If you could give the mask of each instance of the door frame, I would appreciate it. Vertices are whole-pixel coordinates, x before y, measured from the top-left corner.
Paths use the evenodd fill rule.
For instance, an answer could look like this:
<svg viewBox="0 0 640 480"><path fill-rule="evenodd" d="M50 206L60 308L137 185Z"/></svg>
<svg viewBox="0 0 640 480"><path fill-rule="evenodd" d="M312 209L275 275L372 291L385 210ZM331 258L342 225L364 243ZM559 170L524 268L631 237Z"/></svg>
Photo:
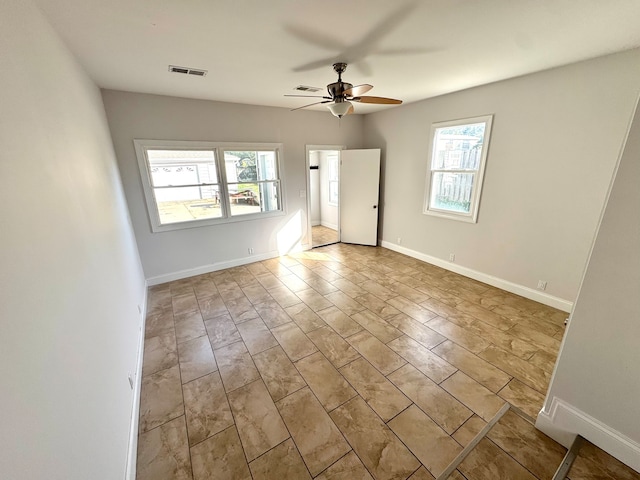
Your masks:
<svg viewBox="0 0 640 480"><path fill-rule="evenodd" d="M311 188L310 165L310 151L336 151L340 152L348 148L344 145L321 145L309 144L305 146L305 166L306 188L306 204L307 236L306 234L307 243L302 246L304 250L309 250L313 248L311 218L311 197L310 192ZM340 213L338 208L338 233L340 239Z"/></svg>

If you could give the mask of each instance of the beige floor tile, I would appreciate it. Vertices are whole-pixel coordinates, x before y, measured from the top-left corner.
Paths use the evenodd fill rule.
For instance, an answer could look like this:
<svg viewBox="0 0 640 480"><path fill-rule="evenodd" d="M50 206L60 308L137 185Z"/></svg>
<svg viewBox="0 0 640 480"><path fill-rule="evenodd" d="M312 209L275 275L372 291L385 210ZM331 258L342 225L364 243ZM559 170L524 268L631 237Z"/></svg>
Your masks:
<svg viewBox="0 0 640 480"><path fill-rule="evenodd" d="M270 329L291 322L292 320L280 305L272 299L270 301L263 303L253 305L264 322Z"/></svg>
<svg viewBox="0 0 640 480"><path fill-rule="evenodd" d="M354 452L351 451L339 460L318 476L317 476L315 480L373 480L373 479L360 460Z"/></svg>
<svg viewBox="0 0 640 480"><path fill-rule="evenodd" d="M283 285L278 287L274 288L268 290L269 293L278 304L284 309L291 306L301 304L301 300L289 289Z"/></svg>
<svg viewBox="0 0 640 480"><path fill-rule="evenodd" d="M504 371L510 374L537 391L544 394L548 387L551 375L538 367L529 363L494 346L491 346L479 354L480 357Z"/></svg>
<svg viewBox="0 0 640 480"><path fill-rule="evenodd" d="M388 346L419 370L435 382L439 383L456 372L457 369L441 358L414 340L405 335L389 343Z"/></svg>
<svg viewBox="0 0 640 480"><path fill-rule="evenodd" d="M138 439L136 478L140 480L155 480L159 479L174 480L191 480L192 474L186 428L184 416L180 416L148 432L141 434Z"/></svg>
<svg viewBox="0 0 640 480"><path fill-rule="evenodd" d="M362 311L351 315L351 318L359 324L382 342L387 343L403 335L403 333L386 321L372 312L366 309Z"/></svg>
<svg viewBox="0 0 640 480"><path fill-rule="evenodd" d="M366 293L363 295L361 295L355 298L355 300L380 317L384 319L388 319L392 317L401 313L401 312L387 303L370 293Z"/></svg>
<svg viewBox="0 0 640 480"><path fill-rule="evenodd" d="M205 320L217 317L229 313L225 304L221 296L217 294L205 297L203 297L198 299L198 303L202 317Z"/></svg>
<svg viewBox="0 0 640 480"><path fill-rule="evenodd" d="M383 421L387 422L411 404L410 400L365 359L361 358L346 365L339 370L340 372L374 411L381 417Z"/></svg>
<svg viewBox="0 0 640 480"><path fill-rule="evenodd" d="M330 411L357 395L355 391L344 378L319 351L298 361L295 365L305 380L326 410Z"/></svg>
<svg viewBox="0 0 640 480"><path fill-rule="evenodd" d="M235 323L228 314L211 319L207 320L204 323L212 348L216 349L240 341L241 337L236 327Z"/></svg>
<svg viewBox="0 0 640 480"><path fill-rule="evenodd" d="M365 310L364 306L358 302L352 299L351 297L340 291L335 291L324 296L331 302L341 310L348 315L352 315Z"/></svg>
<svg viewBox="0 0 640 480"><path fill-rule="evenodd" d="M219 296L218 290L214 283L211 279L207 278L203 278L193 284L194 292L198 300L213 296Z"/></svg>
<svg viewBox="0 0 640 480"><path fill-rule="evenodd" d="M198 302L195 295L191 288L191 293L173 296L172 299L172 305L174 316L185 314L190 312L194 312L199 310Z"/></svg>
<svg viewBox="0 0 640 480"><path fill-rule="evenodd" d="M433 475L437 477L454 459L463 448L455 441L423 412L418 407L413 405L391 420L388 425L394 432L430 472Z"/></svg>
<svg viewBox="0 0 640 480"><path fill-rule="evenodd" d="M501 316L496 313L481 306L467 301L457 304L455 308L464 313L466 313L500 330L506 331L517 323L513 320Z"/></svg>
<svg viewBox="0 0 640 480"><path fill-rule="evenodd" d="M435 480L435 477L423 466L421 466L410 478L409 476L409 480ZM448 477L451 478L455 478L453 477ZM465 480L467 479L462 479Z"/></svg>
<svg viewBox="0 0 640 480"><path fill-rule="evenodd" d="M428 295L413 288L405 284L400 282L388 284L387 288L392 291L414 303L419 304L424 301L428 299Z"/></svg>
<svg viewBox="0 0 640 480"><path fill-rule="evenodd" d="M523 340L545 352L553 356L557 356L560 346L560 341L549 336L531 327L520 324L510 329L509 333Z"/></svg>
<svg viewBox="0 0 640 480"><path fill-rule="evenodd" d="M443 429L450 434L460 427L468 418L472 416L473 412L442 388L411 365L407 364L387 377L408 397L427 414Z"/></svg>
<svg viewBox="0 0 640 480"><path fill-rule="evenodd" d="M145 324L145 339L169 333L175 333L173 313L170 305L168 309L150 309L146 315Z"/></svg>
<svg viewBox="0 0 640 480"><path fill-rule="evenodd" d="M499 369L449 340L432 349L433 352L493 392L497 392L507 384L511 379L511 377Z"/></svg>
<svg viewBox="0 0 640 480"><path fill-rule="evenodd" d="M193 480L207 480L211 479L222 480L252 480L238 433L235 426L232 426L192 447L191 452L191 458L193 466ZM164 477L156 477L157 480Z"/></svg>
<svg viewBox="0 0 640 480"><path fill-rule="evenodd" d="M307 305L315 312L331 307L333 304L329 300L312 288L306 287L308 288L304 290L296 291L296 295Z"/></svg>
<svg viewBox="0 0 640 480"><path fill-rule="evenodd" d="M214 350L214 354L224 386L227 393L256 380L260 377L251 357L243 342L241 341Z"/></svg>
<svg viewBox="0 0 640 480"><path fill-rule="evenodd" d="M253 319L236 325L238 330L249 352L253 355L278 345L278 342L261 319Z"/></svg>
<svg viewBox="0 0 640 480"><path fill-rule="evenodd" d="M427 309L441 317L446 318L461 312L455 308L455 304L451 305L434 298L429 298L418 303L422 306Z"/></svg>
<svg viewBox="0 0 640 480"><path fill-rule="evenodd" d="M312 310L304 303L298 303L298 304L285 308L285 311L301 329L304 333L308 333L327 324Z"/></svg>
<svg viewBox="0 0 640 480"><path fill-rule="evenodd" d="M174 316L176 337L177 343L181 343L207 334L204 323L199 311L195 311Z"/></svg>
<svg viewBox="0 0 640 480"><path fill-rule="evenodd" d="M502 389L498 393L499 396L528 415L532 418L536 418L541 409L544 402L544 395L532 389L518 380L514 379Z"/></svg>
<svg viewBox="0 0 640 480"><path fill-rule="evenodd" d="M296 361L317 351L317 348L294 322L291 322L272 329L271 331L283 349L292 361Z"/></svg>
<svg viewBox="0 0 640 480"><path fill-rule="evenodd" d="M339 290L334 286L329 282L318 276L314 274L314 275L308 278L304 279L307 284L321 295L326 295Z"/></svg>
<svg viewBox="0 0 640 480"><path fill-rule="evenodd" d="M190 445L194 445L234 424L234 422L220 376L217 371L210 374L196 379L183 385L183 391L188 434Z"/></svg>
<svg viewBox="0 0 640 480"><path fill-rule="evenodd" d="M182 391L180 379L179 367L177 365L173 367L156 373L143 378L142 381L140 407L140 417L139 426L140 432L146 432L175 418L184 414L184 408Z"/></svg>
<svg viewBox="0 0 640 480"><path fill-rule="evenodd" d="M362 295L365 295L367 292L355 283L354 283L347 279L342 277L332 280L331 283L341 291L350 297L354 299Z"/></svg>
<svg viewBox="0 0 640 480"><path fill-rule="evenodd" d="M291 439L289 439L272 449L250 463L251 472L254 480L279 480L290 479L311 480L311 477L299 453Z"/></svg>
<svg viewBox="0 0 640 480"><path fill-rule="evenodd" d="M457 399L486 421L490 421L498 412L505 402L499 397L463 373L459 371L443 382L441 386Z"/></svg>
<svg viewBox="0 0 640 480"><path fill-rule="evenodd" d="M212 348L208 336L205 335L189 341L180 344L178 348L181 379L183 384L207 374L211 373L217 370L217 365L214 358Z"/></svg>
<svg viewBox="0 0 640 480"><path fill-rule="evenodd" d="M362 327L334 305L328 308L320 310L317 312L320 317L340 335L345 338L361 331Z"/></svg>
<svg viewBox="0 0 640 480"><path fill-rule="evenodd" d="M310 289L309 285L296 275L292 274L284 277L280 277L281 282L288 288L293 292L297 294L300 291Z"/></svg>
<svg viewBox="0 0 640 480"><path fill-rule="evenodd" d="M278 409L304 461L312 476L316 476L343 456L351 449L339 430L309 388L304 388L276 402Z"/></svg>
<svg viewBox="0 0 640 480"><path fill-rule="evenodd" d="M391 299L397 296L397 294L380 284L375 281L371 280L367 280L359 285L363 290L374 295L387 303Z"/></svg>
<svg viewBox="0 0 640 480"><path fill-rule="evenodd" d="M536 366L549 373L553 373L553 371L557 359L557 355L546 352L541 350L534 354L529 360L530 363Z"/></svg>
<svg viewBox="0 0 640 480"><path fill-rule="evenodd" d="M280 345L252 356L254 361L266 386L274 401L276 401L306 386L306 383L297 370Z"/></svg>
<svg viewBox="0 0 640 480"><path fill-rule="evenodd" d="M331 283L336 280L342 279L342 277L336 272L330 269L324 265L320 265L313 268L314 273L325 280Z"/></svg>
<svg viewBox="0 0 640 480"><path fill-rule="evenodd" d="M229 393L228 398L233 413L240 438L247 458L250 462L288 438L289 434L272 399L269 394L262 380L257 380Z"/></svg>
<svg viewBox="0 0 640 480"><path fill-rule="evenodd" d="M573 480L636 480L640 479L640 472L636 472L596 446L585 440L582 445L579 454L569 472L568 479Z"/></svg>
<svg viewBox="0 0 640 480"><path fill-rule="evenodd" d="M427 348L430 349L446 340L446 337L438 333L427 326L401 312L400 314L389 318L388 323L392 325L408 336Z"/></svg>
<svg viewBox="0 0 640 480"><path fill-rule="evenodd" d="M426 323L425 325L470 351L477 354L485 349L489 346L489 342L478 335L469 331L465 328L453 323L442 317L435 317L435 318Z"/></svg>
<svg viewBox="0 0 640 480"><path fill-rule="evenodd" d="M274 301L267 291L262 285L258 284L249 285L241 287L245 295L253 305Z"/></svg>
<svg viewBox="0 0 640 480"><path fill-rule="evenodd" d="M390 305L396 308L410 317L422 323L427 322L437 316L437 314L401 296L398 296L387 301Z"/></svg>
<svg viewBox="0 0 640 480"><path fill-rule="evenodd" d="M460 465L458 469L467 479L478 480L537 480L534 476L507 454L489 440L485 438L473 449Z"/></svg>
<svg viewBox="0 0 640 480"><path fill-rule="evenodd" d="M526 360L530 358L534 353L538 351L538 348L516 337L508 332L505 332L483 322L478 321L467 327L467 331L482 337L482 338L503 350L522 359Z"/></svg>
<svg viewBox="0 0 640 480"><path fill-rule="evenodd" d="M307 333L308 337L336 368L338 368L360 357L360 354L345 340L340 336L331 328L326 325L313 331Z"/></svg>
<svg viewBox="0 0 640 480"><path fill-rule="evenodd" d="M256 280L267 290L271 293L270 290L284 287L280 280L269 271L266 271L262 273L255 276Z"/></svg>
<svg viewBox="0 0 640 480"><path fill-rule="evenodd" d="M259 318L258 314L249 300L243 294L236 298L225 300L225 304L235 324L254 318Z"/></svg>
<svg viewBox="0 0 640 480"><path fill-rule="evenodd" d="M538 430L530 423L512 411L508 411L493 427L487 434L488 438L532 473L539 479L552 479L566 452L565 448Z"/></svg>
<svg viewBox="0 0 640 480"><path fill-rule="evenodd" d="M475 414L470 418L457 430L453 433L452 437L461 445L465 447L472 441L487 424L488 423Z"/></svg>
<svg viewBox="0 0 640 480"><path fill-rule="evenodd" d="M418 469L420 464L416 458L389 428L382 421L372 409L368 407L362 398L356 397L330 413L331 417L347 439L362 462L375 478L380 480L406 478Z"/></svg>
<svg viewBox="0 0 640 480"><path fill-rule="evenodd" d="M353 335L346 340L364 357L385 376L407 363L404 359L366 330Z"/></svg>
<svg viewBox="0 0 640 480"><path fill-rule="evenodd" d="M142 376L147 376L171 367L177 364L178 360L176 337L174 332L171 330L158 336L147 338L144 343L143 367Z"/></svg>

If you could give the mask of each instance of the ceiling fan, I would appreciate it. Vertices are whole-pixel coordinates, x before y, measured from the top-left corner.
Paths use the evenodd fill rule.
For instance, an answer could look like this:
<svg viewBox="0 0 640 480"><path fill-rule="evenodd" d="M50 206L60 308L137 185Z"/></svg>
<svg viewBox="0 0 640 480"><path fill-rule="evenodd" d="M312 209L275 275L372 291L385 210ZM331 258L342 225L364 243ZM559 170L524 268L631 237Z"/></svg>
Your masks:
<svg viewBox="0 0 640 480"><path fill-rule="evenodd" d="M327 85L328 96L316 95L284 95L291 97L321 98L324 100L319 101L293 109L292 111L319 104L331 103L328 107L332 114L340 119L343 116L354 112L354 107L351 102L378 104L401 104L403 100L398 100L384 97L366 96L362 96L374 87L369 84L365 84L354 86L348 82L343 82L341 76L345 71L347 67L346 63L337 62L332 65L334 70L338 75L338 81Z"/></svg>

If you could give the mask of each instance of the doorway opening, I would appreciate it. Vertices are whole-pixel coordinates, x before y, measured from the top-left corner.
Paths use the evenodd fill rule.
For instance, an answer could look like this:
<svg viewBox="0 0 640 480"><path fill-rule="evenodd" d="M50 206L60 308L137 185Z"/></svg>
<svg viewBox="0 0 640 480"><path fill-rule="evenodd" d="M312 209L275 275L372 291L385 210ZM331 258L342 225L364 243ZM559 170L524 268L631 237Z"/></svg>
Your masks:
<svg viewBox="0 0 640 480"><path fill-rule="evenodd" d="M312 248L340 242L340 211L339 207L340 197L340 154L343 147L329 146L308 146L307 150L309 205L309 213L311 236L311 244Z"/></svg>

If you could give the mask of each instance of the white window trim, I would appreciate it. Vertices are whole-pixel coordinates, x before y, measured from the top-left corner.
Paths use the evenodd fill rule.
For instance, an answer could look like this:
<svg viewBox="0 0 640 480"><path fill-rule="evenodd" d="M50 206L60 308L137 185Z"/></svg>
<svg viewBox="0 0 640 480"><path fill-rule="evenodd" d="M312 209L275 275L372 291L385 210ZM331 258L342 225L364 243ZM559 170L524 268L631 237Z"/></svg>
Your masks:
<svg viewBox="0 0 640 480"><path fill-rule="evenodd" d="M477 223L479 208L483 185L483 181L490 141L492 126L493 115L485 115L481 116L433 123L430 132L429 153L428 157L426 181L425 195L423 203L423 214L465 222L472 223ZM471 199L470 213L448 211L430 207L430 197L433 171L432 166L435 146L435 136L437 129L460 125L475 124L478 123L485 123L485 132L483 140L483 145L480 163L477 170L455 170L460 173L471 172L476 173L477 177L475 182Z"/></svg>
<svg viewBox="0 0 640 480"><path fill-rule="evenodd" d="M282 164L283 145L278 143L215 142L199 141L178 141L143 139L134 139L134 146L138 163L148 215L152 232L161 232L247 221L257 220L286 215L286 203ZM172 223L168 224L161 224L150 176L146 152L148 148L168 150L215 150L218 180L220 187L220 196L223 207L224 217ZM228 205L228 190L224 156L224 150L274 150L276 154L276 167L278 174L280 201L280 209L275 211L254 213L237 216L230 216L230 205Z"/></svg>

